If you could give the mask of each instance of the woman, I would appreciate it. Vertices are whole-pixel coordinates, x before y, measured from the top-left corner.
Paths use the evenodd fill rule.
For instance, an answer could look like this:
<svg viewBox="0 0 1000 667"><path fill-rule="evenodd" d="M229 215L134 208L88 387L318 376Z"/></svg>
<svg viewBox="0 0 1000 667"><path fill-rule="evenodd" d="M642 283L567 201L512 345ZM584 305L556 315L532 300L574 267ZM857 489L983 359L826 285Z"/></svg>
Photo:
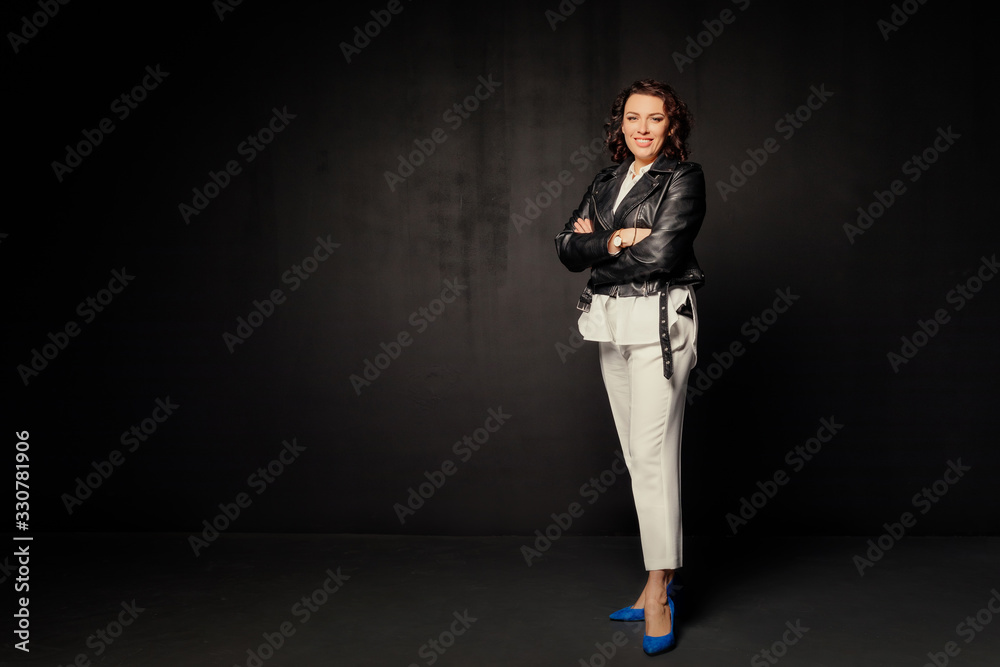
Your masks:
<svg viewBox="0 0 1000 667"><path fill-rule="evenodd" d="M705 181L699 164L687 162L687 142L692 120L686 106L668 85L651 79L636 81L618 95L613 104L605 142L618 166L600 171L556 242L559 258L573 272L590 269L590 279L581 298L579 328L584 339L599 342L600 365L632 485L638 520L647 581L635 604L611 614L613 620L645 620L644 650L653 656L675 646L671 589L675 570L683 564L680 500L680 446L688 375L696 360L697 316L694 289L705 281L692 249L705 213Z"/></svg>

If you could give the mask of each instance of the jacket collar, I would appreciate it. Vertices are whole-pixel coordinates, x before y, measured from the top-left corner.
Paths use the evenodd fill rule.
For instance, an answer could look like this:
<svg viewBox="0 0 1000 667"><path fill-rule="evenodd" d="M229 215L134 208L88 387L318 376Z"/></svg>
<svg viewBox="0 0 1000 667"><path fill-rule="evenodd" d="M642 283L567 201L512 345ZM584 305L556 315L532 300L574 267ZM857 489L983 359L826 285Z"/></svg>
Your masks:
<svg viewBox="0 0 1000 667"><path fill-rule="evenodd" d="M665 153L661 153L649 168L648 173L655 172L672 172L676 167L679 161L675 158L667 157ZM634 157L631 157L622 163L615 171L615 177L620 183L627 173L634 161Z"/></svg>

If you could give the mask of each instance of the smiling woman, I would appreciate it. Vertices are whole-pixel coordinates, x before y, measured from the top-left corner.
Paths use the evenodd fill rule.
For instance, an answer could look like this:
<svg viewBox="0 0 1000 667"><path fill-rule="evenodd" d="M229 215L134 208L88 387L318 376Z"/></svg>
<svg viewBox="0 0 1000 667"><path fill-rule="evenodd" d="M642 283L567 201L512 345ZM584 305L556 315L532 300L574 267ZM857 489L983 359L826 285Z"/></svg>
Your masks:
<svg viewBox="0 0 1000 667"><path fill-rule="evenodd" d="M581 298L579 328L584 339L599 342L601 368L633 490L638 519L647 581L635 604L610 614L612 620L646 621L643 649L652 656L675 646L671 592L675 568L681 567L680 445L688 375L696 360L697 318L694 289L705 280L692 247L705 213L705 184L700 166L686 161L691 118L686 106L668 85L651 79L637 81L617 95L606 130L606 145L618 166L599 171L578 208L555 239L560 260L572 271L590 270L590 279Z"/></svg>

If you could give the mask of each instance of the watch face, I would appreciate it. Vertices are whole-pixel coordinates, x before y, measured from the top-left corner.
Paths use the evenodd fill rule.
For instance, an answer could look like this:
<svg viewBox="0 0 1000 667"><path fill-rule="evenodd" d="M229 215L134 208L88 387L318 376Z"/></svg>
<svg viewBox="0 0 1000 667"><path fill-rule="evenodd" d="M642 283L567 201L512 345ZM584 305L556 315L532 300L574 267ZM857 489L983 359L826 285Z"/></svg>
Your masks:
<svg viewBox="0 0 1000 667"><path fill-rule="evenodd" d="M615 247L620 247L622 243L622 240L620 236L615 236L614 239L614 243Z"/></svg>

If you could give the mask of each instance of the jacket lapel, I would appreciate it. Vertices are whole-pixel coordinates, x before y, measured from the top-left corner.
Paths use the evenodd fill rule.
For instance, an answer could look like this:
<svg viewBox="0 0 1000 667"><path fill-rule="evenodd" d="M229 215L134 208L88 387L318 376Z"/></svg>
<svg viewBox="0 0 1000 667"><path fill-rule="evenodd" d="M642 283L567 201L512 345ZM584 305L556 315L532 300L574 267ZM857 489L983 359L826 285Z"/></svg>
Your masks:
<svg viewBox="0 0 1000 667"><path fill-rule="evenodd" d="M605 229L613 229L613 211L614 203L617 198L623 180L630 166L631 162L620 164L615 171L611 179L607 180L603 185L601 191L597 193L595 204L600 217L600 221Z"/></svg>
<svg viewBox="0 0 1000 667"><path fill-rule="evenodd" d="M624 221L630 209L647 197L652 190L662 183L669 173L675 169L677 160L661 154L654 162L646 173L639 180L614 212L612 210L621 188L634 160L623 162L614 173L613 178L606 183L602 191L597 194L596 203L601 219L606 229L619 228L624 227Z"/></svg>
<svg viewBox="0 0 1000 667"><path fill-rule="evenodd" d="M627 215L630 210L647 196L660 181L663 177L663 174L658 172L654 173L652 168L643 174L639 179L616 209L614 216L614 228L620 228L626 226L624 222Z"/></svg>

